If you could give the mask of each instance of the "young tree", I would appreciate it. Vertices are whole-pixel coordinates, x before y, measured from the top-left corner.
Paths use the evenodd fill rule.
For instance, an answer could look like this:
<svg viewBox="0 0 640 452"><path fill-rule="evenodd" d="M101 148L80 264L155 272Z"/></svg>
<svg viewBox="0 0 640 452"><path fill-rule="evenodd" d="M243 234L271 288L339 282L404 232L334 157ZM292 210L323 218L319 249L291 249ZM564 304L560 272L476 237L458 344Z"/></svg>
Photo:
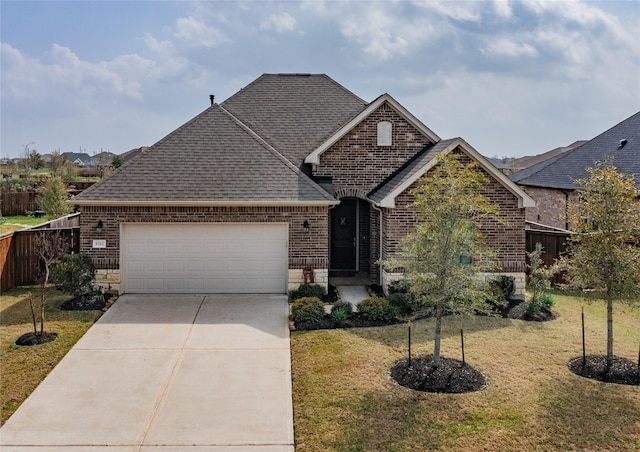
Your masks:
<svg viewBox="0 0 640 452"><path fill-rule="evenodd" d="M57 149L52 152L50 160L48 166L51 171L53 176L61 176L64 168L67 162L66 156L62 155L59 149Z"/></svg>
<svg viewBox="0 0 640 452"><path fill-rule="evenodd" d="M49 179L42 188L37 198L38 206L46 213L49 218L58 218L67 214L71 211L70 207L67 203L68 197L67 186L61 177L55 176Z"/></svg>
<svg viewBox="0 0 640 452"><path fill-rule="evenodd" d="M551 280L557 272L556 266L546 267L541 257L544 252L542 244L539 241L532 252L526 253L530 263L527 266L529 270L529 282L528 287L532 293L527 310L529 314L534 315L540 312L543 307L550 307L553 303L550 295L548 291L551 287Z"/></svg>
<svg viewBox="0 0 640 452"><path fill-rule="evenodd" d="M40 287L40 331L33 331L37 335L44 335L44 324L46 297L46 287L49 281L50 271L53 263L67 253L68 249L67 243L60 231L43 230L36 234L35 245L43 267L38 276L37 281ZM34 308L33 303L31 307L34 320L34 330L36 326Z"/></svg>
<svg viewBox="0 0 640 452"><path fill-rule="evenodd" d="M618 173L612 161L597 163L594 168L587 168L588 178L575 181L582 187L577 207L570 212L575 228L575 234L571 237L568 253L561 258L560 265L566 272L567 287L580 290L590 289L584 293L600 298L604 298L607 304L607 363L610 367L614 358L613 347L613 301L632 301L640 295L640 212L638 201L640 192L635 186L633 177Z"/></svg>
<svg viewBox="0 0 640 452"><path fill-rule="evenodd" d="M437 165L424 176L419 186L412 191L415 200L413 205L417 219L415 232L409 234L401 244L402 254L400 258L384 263L387 268L404 268L413 293L418 297L418 308L435 307L436 315L433 368L440 364L440 350L442 318L446 309L460 313L489 312L489 296L488 283L478 276L478 272L491 270L495 261L494 254L486 245L481 228L484 222L490 219L498 221L498 209L482 192L487 180L475 162L465 163L461 155L450 153L437 156Z"/></svg>

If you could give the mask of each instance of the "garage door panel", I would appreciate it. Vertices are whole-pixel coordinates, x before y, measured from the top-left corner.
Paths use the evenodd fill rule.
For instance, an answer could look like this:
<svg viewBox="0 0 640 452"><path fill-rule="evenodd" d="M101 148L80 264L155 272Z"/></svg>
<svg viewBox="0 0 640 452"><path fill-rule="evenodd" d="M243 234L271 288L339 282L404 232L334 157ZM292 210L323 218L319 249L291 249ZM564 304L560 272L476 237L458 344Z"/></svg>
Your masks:
<svg viewBox="0 0 640 452"><path fill-rule="evenodd" d="M251 292L284 293L286 288L288 253L287 249L288 229L286 224L230 224L214 223L193 225L189 224L127 224L123 226L122 255L123 280L126 292L211 293L244 293Z"/></svg>

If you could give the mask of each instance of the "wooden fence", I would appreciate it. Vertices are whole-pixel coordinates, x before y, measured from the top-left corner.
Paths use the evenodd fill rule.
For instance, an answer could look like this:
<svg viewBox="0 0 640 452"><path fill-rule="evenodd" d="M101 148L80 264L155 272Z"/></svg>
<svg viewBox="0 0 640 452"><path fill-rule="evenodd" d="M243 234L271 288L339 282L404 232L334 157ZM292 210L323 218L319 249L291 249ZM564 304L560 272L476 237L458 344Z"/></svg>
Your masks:
<svg viewBox="0 0 640 452"><path fill-rule="evenodd" d="M69 252L78 253L80 249L80 226L68 227L52 227L52 223L65 221L72 223L79 220L79 214L75 214L40 226L36 229L27 229L8 233L0 236L0 292L4 292L16 286L35 284L37 276L41 269L41 265L36 246L36 235L41 234L61 234L68 246Z"/></svg>
<svg viewBox="0 0 640 452"><path fill-rule="evenodd" d="M38 210L37 201L36 203L37 192L30 191L28 192L1 192L1 199L0 214L3 216L25 215L27 211L33 211Z"/></svg>
<svg viewBox="0 0 640 452"><path fill-rule="evenodd" d="M570 235L568 232L556 231L534 230L530 229L526 231L526 248L527 252L531 252L535 250L536 243L541 243L543 247L544 252L541 257L545 266L550 266L567 250L567 242ZM557 284L563 282L563 276L560 274L556 274L552 283Z"/></svg>

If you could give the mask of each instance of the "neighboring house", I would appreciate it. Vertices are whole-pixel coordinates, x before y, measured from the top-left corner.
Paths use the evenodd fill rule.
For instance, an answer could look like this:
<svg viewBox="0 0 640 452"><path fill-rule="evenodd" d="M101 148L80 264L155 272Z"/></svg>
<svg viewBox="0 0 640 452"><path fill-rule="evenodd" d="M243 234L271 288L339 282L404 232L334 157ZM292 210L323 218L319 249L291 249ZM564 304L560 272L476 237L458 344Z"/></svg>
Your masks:
<svg viewBox="0 0 640 452"><path fill-rule="evenodd" d="M132 159L136 157L143 152L149 148L144 146L132 149L121 154L120 154L123 160L123 162L127 162Z"/></svg>
<svg viewBox="0 0 640 452"><path fill-rule="evenodd" d="M82 167L88 166L92 166L92 158L89 154L83 153L78 153L66 152L61 155L66 157L67 161L75 165Z"/></svg>
<svg viewBox="0 0 640 452"><path fill-rule="evenodd" d="M558 154L509 176L536 201L537 206L526 210L526 220L538 224L534 227L539 229L543 226L570 231L572 225L568 223L570 206L576 202L580 189L575 180L588 177L586 168L593 167L599 162L604 162L611 159L619 172L630 175L634 175L636 186L640 187L640 111L589 141L566 152Z"/></svg>
<svg viewBox="0 0 640 452"><path fill-rule="evenodd" d="M547 160L558 155L569 151L587 142L585 139L581 141L576 141L568 146L558 147L544 153L531 156L525 156L517 158L510 157L506 158L490 158L489 160L500 170L505 174L509 175L522 170L539 163Z"/></svg>
<svg viewBox="0 0 640 452"><path fill-rule="evenodd" d="M94 167L110 165L113 158L114 154L110 152L103 151L97 154L92 157L86 153L76 153L66 152L61 155L65 156L68 162L69 162L80 167Z"/></svg>
<svg viewBox="0 0 640 452"><path fill-rule="evenodd" d="M220 104L211 106L74 199L81 213L81 252L91 255L104 278L105 273L121 292L190 292L195 293L230 292L263 292L282 293L302 283L304 270L313 272L315 282L326 286L329 275L367 274L372 283L386 284L400 275L387 273L377 262L397 255L401 239L415 227L411 190L434 164L437 152L458 152L477 162L489 179L484 191L499 207L505 223L493 222L485 226L486 234L499 259L501 272L515 275L522 294L525 268L525 247L524 208L533 206L533 200L461 138L443 140L386 93L369 104L325 75L265 74Z"/></svg>

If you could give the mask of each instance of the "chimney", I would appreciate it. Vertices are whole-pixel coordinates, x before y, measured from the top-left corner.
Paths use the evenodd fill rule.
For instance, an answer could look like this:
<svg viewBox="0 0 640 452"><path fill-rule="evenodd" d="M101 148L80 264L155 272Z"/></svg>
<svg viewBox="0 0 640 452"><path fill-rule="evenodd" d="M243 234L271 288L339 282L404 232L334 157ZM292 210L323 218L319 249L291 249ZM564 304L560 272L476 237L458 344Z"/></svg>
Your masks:
<svg viewBox="0 0 640 452"><path fill-rule="evenodd" d="M210 96L209 94L209 98L212 106L214 104L214 100L215 96L212 94Z"/></svg>

